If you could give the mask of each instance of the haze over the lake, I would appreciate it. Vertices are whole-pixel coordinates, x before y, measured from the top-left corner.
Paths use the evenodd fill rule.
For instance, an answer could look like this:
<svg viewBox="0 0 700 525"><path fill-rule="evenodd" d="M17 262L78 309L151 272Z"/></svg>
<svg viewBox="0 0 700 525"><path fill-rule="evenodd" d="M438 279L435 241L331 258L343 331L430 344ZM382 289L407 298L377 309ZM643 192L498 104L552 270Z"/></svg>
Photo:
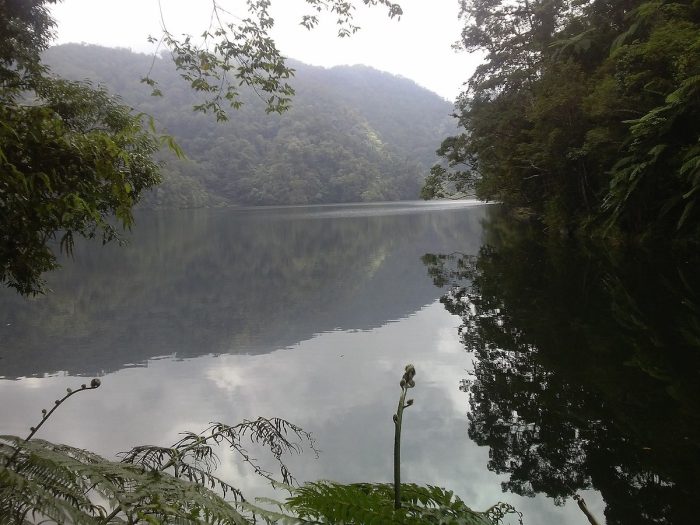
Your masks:
<svg viewBox="0 0 700 525"><path fill-rule="evenodd" d="M385 9L380 6L369 8L357 6L355 21L362 29L350 38L337 38L335 19L325 13L319 26L310 32L299 25L302 15L312 12L304 0L273 1L271 11L276 23L272 33L281 51L287 56L314 65L325 66L363 64L408 78L449 100L454 100L480 60L476 55L452 50L452 45L459 39L462 23L458 18L458 0L403 0L399 2L405 12L400 20L390 20ZM124 47L141 52L152 52L155 47L147 42L148 35L159 36L161 25L158 0L65 0L51 9L57 21L57 37L54 43L82 42L115 47ZM198 4L185 0L161 0L164 20L170 32L176 35L183 33L199 35L209 26L209 3ZM224 0L219 4L232 10L243 8L240 0Z"/></svg>

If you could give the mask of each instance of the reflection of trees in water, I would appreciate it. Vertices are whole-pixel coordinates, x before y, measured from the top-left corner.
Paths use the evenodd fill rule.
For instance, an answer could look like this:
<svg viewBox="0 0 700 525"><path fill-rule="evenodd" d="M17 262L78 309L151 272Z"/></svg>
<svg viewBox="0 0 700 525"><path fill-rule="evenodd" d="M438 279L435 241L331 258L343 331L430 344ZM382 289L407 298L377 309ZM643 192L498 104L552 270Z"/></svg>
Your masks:
<svg viewBox="0 0 700 525"><path fill-rule="evenodd" d="M477 256L428 255L423 258L436 285L452 285L441 301L448 310L464 319L460 332L464 345L477 356L474 374L462 387L470 393L469 435L477 444L490 446L489 469L509 476L502 488L523 495L544 493L559 502L584 488L599 489L607 502L607 523L690 523L695 516L695 502L700 496L697 481L700 470L700 395L698 384L700 359L700 275L697 257L665 252L603 254L595 249L543 241L525 227L516 232L494 218L487 227L488 242Z"/></svg>
<svg viewBox="0 0 700 525"><path fill-rule="evenodd" d="M76 257L52 276L53 295L27 300L7 291L0 295L0 376L34 375L59 370L92 374L143 361L153 356L175 354L179 357L231 352L259 353L295 344L319 332L341 328L368 329L409 314L437 298L438 293L425 278L417 256L428 246L443 246L466 241L475 251L479 246L482 208L390 215L362 206L363 216L323 218L340 207L324 207L312 213L308 209L196 210L140 215L130 245L100 248L88 243L76 247ZM406 287L407 280L418 284Z"/></svg>

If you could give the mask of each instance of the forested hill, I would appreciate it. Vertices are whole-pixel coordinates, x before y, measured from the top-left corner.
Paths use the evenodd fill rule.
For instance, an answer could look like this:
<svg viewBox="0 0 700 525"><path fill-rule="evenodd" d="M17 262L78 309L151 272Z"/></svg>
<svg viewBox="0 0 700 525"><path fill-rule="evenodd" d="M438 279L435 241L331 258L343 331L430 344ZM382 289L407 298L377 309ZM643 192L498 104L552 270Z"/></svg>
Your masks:
<svg viewBox="0 0 700 525"><path fill-rule="evenodd" d="M218 204L297 204L410 199L417 198L427 171L436 159L434 152L442 139L455 131L449 102L409 80L362 66L345 66L328 69L290 62L297 72L291 82L296 91L290 110L281 115L264 113L264 102L254 94L243 94L244 106L230 112L230 121L218 124L213 116L194 112L191 107L200 102L188 84L180 79L169 58L158 59L126 50L87 45L70 44L50 48L44 56L53 73L75 80L89 79L106 87L136 109L154 116L158 126L173 136L189 158L180 162L167 156L163 184L143 199L146 206L188 207ZM150 88L139 81L149 72L153 61L151 77L158 81L163 97L150 97Z"/></svg>

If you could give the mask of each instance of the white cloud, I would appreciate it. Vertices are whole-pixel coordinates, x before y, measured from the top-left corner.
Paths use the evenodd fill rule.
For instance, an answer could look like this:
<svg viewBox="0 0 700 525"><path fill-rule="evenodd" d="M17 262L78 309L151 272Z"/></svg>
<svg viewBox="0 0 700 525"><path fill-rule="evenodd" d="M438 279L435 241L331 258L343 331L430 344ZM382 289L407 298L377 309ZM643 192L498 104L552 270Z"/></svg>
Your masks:
<svg viewBox="0 0 700 525"><path fill-rule="evenodd" d="M450 47L459 37L461 24L457 17L458 0L404 0L400 2L405 11L400 21L390 20L382 7L366 8L359 2L355 20L363 29L350 38L337 38L335 21L325 16L321 25L311 32L298 25L302 14L307 13L305 0L275 0L271 11L276 21L273 34L283 54L307 63L328 67L345 64L364 64L408 78L448 99L454 99L478 62L477 56L454 52ZM155 48L147 42L148 35L159 35L161 20L158 0L65 0L51 9L57 21L57 43L81 42L129 48L135 51L150 52ZM187 33L200 35L209 25L209 2L193 2L189 0L161 0L163 17L170 31L175 34ZM242 7L242 0L221 0L221 4L232 10Z"/></svg>

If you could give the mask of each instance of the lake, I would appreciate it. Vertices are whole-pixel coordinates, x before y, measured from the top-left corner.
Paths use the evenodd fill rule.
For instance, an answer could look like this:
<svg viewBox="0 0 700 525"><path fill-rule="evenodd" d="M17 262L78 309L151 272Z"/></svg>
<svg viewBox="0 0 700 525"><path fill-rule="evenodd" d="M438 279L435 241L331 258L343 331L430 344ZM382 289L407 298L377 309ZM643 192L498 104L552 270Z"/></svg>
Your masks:
<svg viewBox="0 0 700 525"><path fill-rule="evenodd" d="M322 453L290 457L286 463L298 480L391 481L393 423L403 366L411 361L416 367L415 404L404 412L402 480L448 487L478 510L502 500L516 506L529 524L583 524L587 521L569 495L579 493L602 523L606 509L610 523L669 523L684 512L683 499L697 496L693 482L698 472L697 352L693 352L696 267L691 259L684 262L688 275L645 264L600 263L588 252L548 247L522 233L515 234L498 222L496 208L470 201L141 212L125 246L78 242L73 259L48 277L52 294L25 300L9 290L0 291L0 433L23 436L59 394L93 376L102 378L101 389L74 397L42 429L39 437L87 448L109 457L141 443L170 445L182 430L201 431L212 421L234 423L259 416L286 418L313 434ZM263 481L223 453L220 473L250 496L272 493ZM665 313L649 324L646 303L634 294L641 286ZM686 282L683 299L667 297L654 283ZM640 334L650 337L657 355L642 344ZM664 334L667 317L677 320ZM673 358L663 351L673 341Z"/></svg>

